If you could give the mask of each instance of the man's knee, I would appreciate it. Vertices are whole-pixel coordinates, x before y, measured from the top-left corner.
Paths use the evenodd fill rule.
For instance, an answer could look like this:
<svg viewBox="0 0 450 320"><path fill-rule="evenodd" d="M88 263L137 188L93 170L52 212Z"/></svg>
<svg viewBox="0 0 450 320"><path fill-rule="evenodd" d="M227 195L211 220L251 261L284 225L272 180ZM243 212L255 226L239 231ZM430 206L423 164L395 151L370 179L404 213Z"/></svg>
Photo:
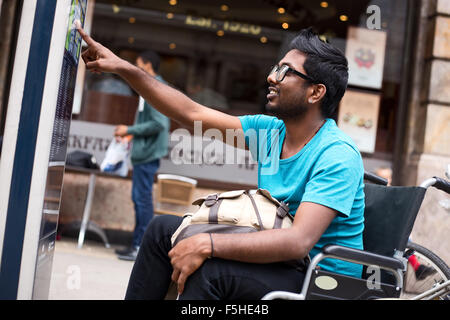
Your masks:
<svg viewBox="0 0 450 320"><path fill-rule="evenodd" d="M180 217L172 215L164 215L158 216L152 218L146 229L143 240L143 244L146 243L161 239L163 237L171 235L181 223L182 219Z"/></svg>
<svg viewBox="0 0 450 320"><path fill-rule="evenodd" d="M258 264L246 263L237 261L214 258L206 260L203 265L192 274L187 280L184 293L180 296L180 300L213 299L247 299L258 300L270 291L278 291L276 290L295 292L299 292L303 282L305 274L287 265L275 263L269 264Z"/></svg>

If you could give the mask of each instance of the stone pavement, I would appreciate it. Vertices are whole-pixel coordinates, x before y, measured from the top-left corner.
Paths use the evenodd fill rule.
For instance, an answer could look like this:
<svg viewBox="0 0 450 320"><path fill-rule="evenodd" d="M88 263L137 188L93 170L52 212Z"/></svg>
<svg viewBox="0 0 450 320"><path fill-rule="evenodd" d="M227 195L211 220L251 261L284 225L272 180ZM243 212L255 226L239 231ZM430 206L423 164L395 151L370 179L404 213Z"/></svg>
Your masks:
<svg viewBox="0 0 450 320"><path fill-rule="evenodd" d="M86 240L84 246L80 249L77 248L76 239L64 238L56 242L55 247L49 296L49 300L123 300L133 265L133 262L123 261L119 260L114 253L114 245L110 249L106 249L101 242Z"/></svg>

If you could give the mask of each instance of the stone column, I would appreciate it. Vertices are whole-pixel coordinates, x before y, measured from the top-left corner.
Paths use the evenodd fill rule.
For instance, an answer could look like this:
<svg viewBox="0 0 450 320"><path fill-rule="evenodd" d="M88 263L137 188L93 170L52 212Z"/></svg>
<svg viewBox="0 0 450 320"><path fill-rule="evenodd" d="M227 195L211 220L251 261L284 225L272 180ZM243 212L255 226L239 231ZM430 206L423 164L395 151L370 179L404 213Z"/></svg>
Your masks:
<svg viewBox="0 0 450 320"><path fill-rule="evenodd" d="M435 0L431 1L422 1L421 27L423 36L423 72L415 71L415 84L422 84L413 88L421 99L412 103L410 112L416 116L409 119L415 128L409 133L409 154L403 177L407 184L418 184L427 178L434 176L445 177L445 171L450 162L450 0ZM426 195L414 227L412 235L412 240L430 249L450 264L450 254L448 247L450 240L450 212L443 207L439 202L450 197L446 193L430 188ZM420 56L419 51L416 58L416 67Z"/></svg>

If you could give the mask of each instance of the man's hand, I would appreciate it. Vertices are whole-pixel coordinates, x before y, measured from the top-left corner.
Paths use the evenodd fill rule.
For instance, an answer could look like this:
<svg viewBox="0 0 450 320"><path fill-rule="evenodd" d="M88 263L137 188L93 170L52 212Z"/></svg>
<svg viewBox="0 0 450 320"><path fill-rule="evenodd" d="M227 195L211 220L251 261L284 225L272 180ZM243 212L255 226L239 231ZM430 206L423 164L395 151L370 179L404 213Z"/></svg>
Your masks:
<svg viewBox="0 0 450 320"><path fill-rule="evenodd" d="M127 135L128 127L129 126L123 125L119 125L117 126L116 126L114 134L116 136L123 137Z"/></svg>
<svg viewBox="0 0 450 320"><path fill-rule="evenodd" d="M177 284L178 290L178 294L182 293L184 289L185 283L188 277L198 269L211 254L211 246L210 235L202 233L188 238L181 241L168 253L173 268L172 279Z"/></svg>
<svg viewBox="0 0 450 320"><path fill-rule="evenodd" d="M88 49L82 53L82 57L86 65L86 68L92 72L97 73L105 72L110 73L119 73L120 67L128 63L124 60L118 57L112 52L108 49L92 39L89 35L88 36L82 28L81 24L76 22L76 27L81 36L88 46Z"/></svg>
<svg viewBox="0 0 450 320"><path fill-rule="evenodd" d="M128 126L124 125L117 125L115 129L114 135L117 142L121 142L124 141L128 143L129 142L133 139L133 135L128 134Z"/></svg>

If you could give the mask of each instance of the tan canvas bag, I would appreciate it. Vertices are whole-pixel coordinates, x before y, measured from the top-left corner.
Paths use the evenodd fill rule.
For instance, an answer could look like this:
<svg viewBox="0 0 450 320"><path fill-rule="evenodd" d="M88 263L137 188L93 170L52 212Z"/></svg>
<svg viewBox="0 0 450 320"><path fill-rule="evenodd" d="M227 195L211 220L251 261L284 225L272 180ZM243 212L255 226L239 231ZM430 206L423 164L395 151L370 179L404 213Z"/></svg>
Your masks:
<svg viewBox="0 0 450 320"><path fill-rule="evenodd" d="M255 190L243 190L231 191L219 194L213 194L200 198L193 202L194 205L198 205L201 207L194 213L186 213L183 217L183 221L171 238L173 247L180 241L193 235L200 233L242 233L257 232L262 230L271 229L288 228L292 226L293 218L289 213L289 208L287 204L279 201L272 197L268 190L262 189ZM305 262L310 258L304 260L295 262L296 265L305 266Z"/></svg>

